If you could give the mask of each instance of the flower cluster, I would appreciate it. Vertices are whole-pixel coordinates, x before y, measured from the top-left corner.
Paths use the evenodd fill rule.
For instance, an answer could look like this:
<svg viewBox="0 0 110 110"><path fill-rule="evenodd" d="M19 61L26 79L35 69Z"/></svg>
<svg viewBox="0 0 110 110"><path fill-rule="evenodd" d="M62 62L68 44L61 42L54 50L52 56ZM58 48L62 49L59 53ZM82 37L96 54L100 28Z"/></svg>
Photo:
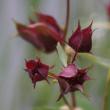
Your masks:
<svg viewBox="0 0 110 110"><path fill-rule="evenodd" d="M69 45L76 53L77 54L79 52L90 52L92 47L92 34L93 32L91 27L93 22L87 27L83 29L81 28L80 21L78 22L78 26L71 36L68 40L67 42L65 38L64 37L64 29L61 28L57 22L52 16L40 13L36 13L37 20L35 21L34 22L31 18L28 25L25 25L21 23L16 22L16 28L20 37L32 44L34 47L42 51L42 52L49 53L53 52L56 48L58 42L63 46L64 46L66 41L66 45ZM76 61L70 62L65 68L63 64L63 68L59 74L51 74L49 65L47 64L42 63L40 59L32 59L30 60L26 60L25 63L25 70L28 74L35 88L36 82L37 82L45 80L48 82L48 78L56 79L58 82L61 92L61 93L58 99L59 100L66 94L70 92L74 92L79 90L79 91L83 92L83 83L91 78L87 75L87 72L88 68L79 68L75 62Z"/></svg>

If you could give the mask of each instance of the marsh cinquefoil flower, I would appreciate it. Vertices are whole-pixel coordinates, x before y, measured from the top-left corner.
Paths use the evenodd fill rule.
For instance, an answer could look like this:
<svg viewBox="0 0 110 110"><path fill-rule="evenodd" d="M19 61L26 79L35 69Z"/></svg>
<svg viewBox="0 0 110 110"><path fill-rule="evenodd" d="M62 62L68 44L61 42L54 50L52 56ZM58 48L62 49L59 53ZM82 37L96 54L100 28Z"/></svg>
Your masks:
<svg viewBox="0 0 110 110"><path fill-rule="evenodd" d="M27 26L20 23L16 22L16 26L18 33L20 36L20 37L29 42L36 47L36 48L41 50L47 53L53 52L56 48L57 42L63 43L64 39L63 38L63 31L60 27L55 19L51 16L39 13L36 15L38 16L38 20L37 22L35 21L30 20L30 24L28 25Z"/></svg>
<svg viewBox="0 0 110 110"><path fill-rule="evenodd" d="M78 22L78 26L76 30L72 35L69 40L69 44L75 51L82 52L90 52L92 47L92 34L93 32L91 27L93 22L91 22L91 24L87 27L83 29L81 29L80 22Z"/></svg>
<svg viewBox="0 0 110 110"><path fill-rule="evenodd" d="M68 93L69 92L74 92L78 90L82 92L83 92L83 85L85 81L90 79L88 75L87 74L87 68L80 69L78 68L77 67L75 64L69 64L68 66L64 68L62 72L58 75L58 80L61 90L61 94L58 99L59 101L60 99L63 95Z"/></svg>
<svg viewBox="0 0 110 110"><path fill-rule="evenodd" d="M49 68L49 66L45 64L44 64L38 59L34 60L26 60L25 63L25 68L26 72L28 72L30 79L31 79L34 86L35 89L36 82L44 80L49 81L47 79Z"/></svg>

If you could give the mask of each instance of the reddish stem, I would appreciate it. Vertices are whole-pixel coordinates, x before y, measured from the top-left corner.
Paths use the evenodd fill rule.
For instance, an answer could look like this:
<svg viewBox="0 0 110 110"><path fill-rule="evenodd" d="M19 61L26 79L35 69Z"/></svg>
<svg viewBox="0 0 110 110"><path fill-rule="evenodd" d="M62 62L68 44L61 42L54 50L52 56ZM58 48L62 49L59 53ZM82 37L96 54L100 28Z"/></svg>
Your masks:
<svg viewBox="0 0 110 110"><path fill-rule="evenodd" d="M67 7L66 16L66 20L64 33L64 39L66 39L68 29L69 25L69 21L70 11L70 0L67 0Z"/></svg>

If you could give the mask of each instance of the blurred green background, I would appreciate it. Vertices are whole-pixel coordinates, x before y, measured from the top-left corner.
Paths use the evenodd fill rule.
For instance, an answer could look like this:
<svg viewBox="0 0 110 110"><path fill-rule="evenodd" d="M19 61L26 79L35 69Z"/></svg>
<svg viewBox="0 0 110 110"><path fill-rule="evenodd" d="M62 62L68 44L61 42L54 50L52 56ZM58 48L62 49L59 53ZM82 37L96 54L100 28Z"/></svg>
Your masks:
<svg viewBox="0 0 110 110"><path fill-rule="evenodd" d="M61 66L61 64L56 53L52 53L51 55L47 55L42 53L38 51L29 44L18 37L15 37L16 31L15 26L13 22L13 19L23 23L28 23L28 16L32 16L32 12L36 10L54 16L63 27L65 22L66 0L0 0L0 110L59 110L59 107L64 106L63 101L55 102L59 95L59 89L57 84L52 83L49 85L43 82L38 83L35 89L33 89L32 84L28 76L24 71L24 59L29 58L34 58L38 56L46 63L52 65L57 65L51 72L59 73ZM68 36L69 37L76 28L78 19L80 19L82 27L88 26L92 19L94 22L93 29L96 29L93 34L93 44L92 53L99 56L110 59L110 29L94 25L97 23L103 23L108 22L104 3L106 3L106 0L71 0L71 7L70 22ZM89 99L78 92L76 93L77 97L77 103L79 107L83 108L83 110L102 110L105 84L107 73L107 69L102 66L96 65L89 71L90 76L94 79L85 84L85 90L89 95ZM78 63L82 66L89 64L90 66L91 62L86 61L82 59L79 59ZM110 106L109 108L108 110L110 110Z"/></svg>

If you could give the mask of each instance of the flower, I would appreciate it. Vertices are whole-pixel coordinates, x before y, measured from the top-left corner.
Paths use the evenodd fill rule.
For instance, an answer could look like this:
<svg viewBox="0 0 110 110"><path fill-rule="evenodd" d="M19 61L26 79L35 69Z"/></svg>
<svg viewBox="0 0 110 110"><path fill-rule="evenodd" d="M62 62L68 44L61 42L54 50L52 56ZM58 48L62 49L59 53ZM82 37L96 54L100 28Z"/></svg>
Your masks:
<svg viewBox="0 0 110 110"><path fill-rule="evenodd" d="M25 71L28 72L30 79L31 79L35 89L36 82L39 81L45 80L48 81L47 79L49 68L49 66L45 64L44 64L39 60L41 59L38 59L34 60L26 60L25 63Z"/></svg>
<svg viewBox="0 0 110 110"><path fill-rule="evenodd" d="M82 92L83 92L83 85L85 81L90 79L88 75L87 74L87 68L80 69L78 68L77 67L75 64L69 64L68 66L64 68L62 72L58 75L58 81L61 89L61 93L58 99L59 101L63 95L68 93L69 92L74 92L78 90Z"/></svg>
<svg viewBox="0 0 110 110"><path fill-rule="evenodd" d="M43 51L47 53L53 52L56 48L57 42L63 43L64 39L63 38L63 31L59 26L57 23L57 21L51 16L46 15L42 14L38 13L40 14L36 14L38 15L38 22L30 21L31 23L27 26L17 22L15 22L18 33L23 39L27 41L33 45L38 49Z"/></svg>
<svg viewBox="0 0 110 110"><path fill-rule="evenodd" d="M92 47L92 33L93 33L91 28L93 21L92 21L90 25L87 27L83 29L81 29L80 22L78 22L78 26L76 30L72 35L69 40L69 44L75 51L82 52L90 52Z"/></svg>
<svg viewBox="0 0 110 110"><path fill-rule="evenodd" d="M108 16L109 20L110 18L110 2L105 5L106 12Z"/></svg>

